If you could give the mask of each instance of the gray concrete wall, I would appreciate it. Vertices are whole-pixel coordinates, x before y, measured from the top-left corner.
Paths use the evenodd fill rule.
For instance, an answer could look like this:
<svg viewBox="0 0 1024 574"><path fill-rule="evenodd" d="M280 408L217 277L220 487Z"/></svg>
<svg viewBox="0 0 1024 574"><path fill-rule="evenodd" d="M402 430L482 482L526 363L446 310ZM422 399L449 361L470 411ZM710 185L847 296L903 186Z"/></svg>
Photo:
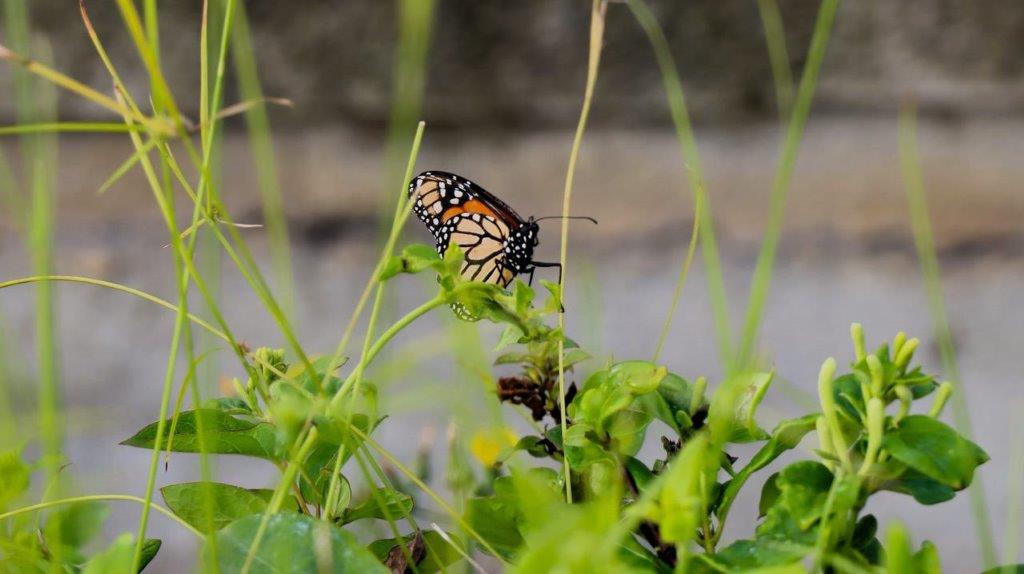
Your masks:
<svg viewBox="0 0 1024 574"><path fill-rule="evenodd" d="M818 111L889 112L903 96L914 96L928 109L952 115L998 115L1024 112L1024 9L1018 0L863 0L843 2L822 75ZM551 128L572 123L585 73L588 2L580 0L521 0L515 1L439 0L429 61L425 118L438 126ZM257 0L247 3L267 93L293 99L298 107L287 120L304 124L334 121L376 125L387 120L396 25L396 2L380 0L293 1ZM690 94L697 121L736 121L774 115L774 89L755 0L655 0L649 3L664 27ZM596 124L633 126L663 124L665 113L659 78L647 43L625 5L611 5ZM40 30L52 41L58 68L107 91L109 81L88 40L73 2L45 0L31 3ZM164 51L170 81L182 102L197 102L199 1L160 3ZM144 86L143 69L136 64L130 39L123 32L114 2L88 2L88 9L111 53L134 85ZM817 0L779 0L793 70L802 68L818 4ZM95 107L67 98L63 101L66 118L103 116ZM0 98L0 117L10 117L10 100Z"/></svg>

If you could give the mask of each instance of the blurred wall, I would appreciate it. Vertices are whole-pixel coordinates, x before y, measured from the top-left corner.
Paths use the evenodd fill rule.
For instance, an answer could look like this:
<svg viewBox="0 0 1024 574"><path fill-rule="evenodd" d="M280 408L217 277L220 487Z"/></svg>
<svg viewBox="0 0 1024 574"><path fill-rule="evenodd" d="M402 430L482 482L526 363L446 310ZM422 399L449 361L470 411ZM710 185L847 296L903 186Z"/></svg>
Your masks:
<svg viewBox="0 0 1024 574"><path fill-rule="evenodd" d="M924 109L945 114L1003 114L1024 112L1024 11L1019 0L862 0L842 2L816 102L816 111L890 111L904 95L915 95ZM518 0L514 1L438 0L430 57L425 117L436 127L562 127L574 121L585 73L588 2L584 0ZM398 2L383 0L252 0L247 3L267 94L293 98L298 109L288 117L299 125L333 120L373 126L387 120ZM697 121L740 121L774 114L774 90L756 0L650 0L651 5L666 32L685 79ZM660 80L644 36L624 5L611 5L599 95L603 108L594 118L595 124L636 126L664 122L665 112ZM86 37L74 2L47 0L31 3L35 21L52 43L58 68L103 90L109 81ZM196 102L199 2L161 2L162 38L172 84L182 102ZM134 51L113 1L86 3L99 32L135 86L144 86L143 69L132 60ZM792 69L801 70L819 0L779 0ZM102 110L65 97L65 118L103 117ZM0 117L11 118L11 101L0 98Z"/></svg>

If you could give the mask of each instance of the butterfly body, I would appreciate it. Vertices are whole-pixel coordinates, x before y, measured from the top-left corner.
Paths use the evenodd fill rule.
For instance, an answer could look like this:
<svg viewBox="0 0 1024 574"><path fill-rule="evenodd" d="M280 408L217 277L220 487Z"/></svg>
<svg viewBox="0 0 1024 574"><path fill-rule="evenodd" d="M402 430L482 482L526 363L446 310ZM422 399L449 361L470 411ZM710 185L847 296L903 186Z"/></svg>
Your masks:
<svg viewBox="0 0 1024 574"><path fill-rule="evenodd" d="M409 194L413 204L413 211L434 235L436 250L443 256L452 242L466 253L461 273L466 279L491 283L507 287L517 275L528 273L532 276L535 267L556 265L532 261L534 249L538 244L538 224L532 217L525 220L504 202L469 180L452 173L437 171L427 171L413 178L409 185Z"/></svg>

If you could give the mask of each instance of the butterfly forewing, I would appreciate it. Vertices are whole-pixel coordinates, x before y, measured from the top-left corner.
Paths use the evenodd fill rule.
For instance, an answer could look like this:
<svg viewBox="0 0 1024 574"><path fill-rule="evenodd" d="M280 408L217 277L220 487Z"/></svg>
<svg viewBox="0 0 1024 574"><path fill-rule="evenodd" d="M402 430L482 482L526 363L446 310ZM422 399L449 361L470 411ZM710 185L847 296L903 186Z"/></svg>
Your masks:
<svg viewBox="0 0 1024 574"><path fill-rule="evenodd" d="M414 212L427 226L435 238L438 252L443 255L451 242L457 244L465 253L465 260L461 272L466 279L496 284L507 287L519 272L525 269L532 254L533 235L528 232L536 227L534 223L526 224L512 208L473 182L455 174L428 170L410 181L409 193Z"/></svg>

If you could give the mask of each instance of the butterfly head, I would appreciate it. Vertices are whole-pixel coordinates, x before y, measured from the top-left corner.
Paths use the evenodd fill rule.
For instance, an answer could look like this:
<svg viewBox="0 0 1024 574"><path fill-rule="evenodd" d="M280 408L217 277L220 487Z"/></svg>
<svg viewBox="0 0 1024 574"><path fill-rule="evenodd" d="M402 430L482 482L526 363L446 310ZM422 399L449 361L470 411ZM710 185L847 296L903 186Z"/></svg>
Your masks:
<svg viewBox="0 0 1024 574"><path fill-rule="evenodd" d="M538 235L539 225L531 218L510 234L505 246L506 262L509 268L518 273L526 272L531 266L534 248L539 244Z"/></svg>

